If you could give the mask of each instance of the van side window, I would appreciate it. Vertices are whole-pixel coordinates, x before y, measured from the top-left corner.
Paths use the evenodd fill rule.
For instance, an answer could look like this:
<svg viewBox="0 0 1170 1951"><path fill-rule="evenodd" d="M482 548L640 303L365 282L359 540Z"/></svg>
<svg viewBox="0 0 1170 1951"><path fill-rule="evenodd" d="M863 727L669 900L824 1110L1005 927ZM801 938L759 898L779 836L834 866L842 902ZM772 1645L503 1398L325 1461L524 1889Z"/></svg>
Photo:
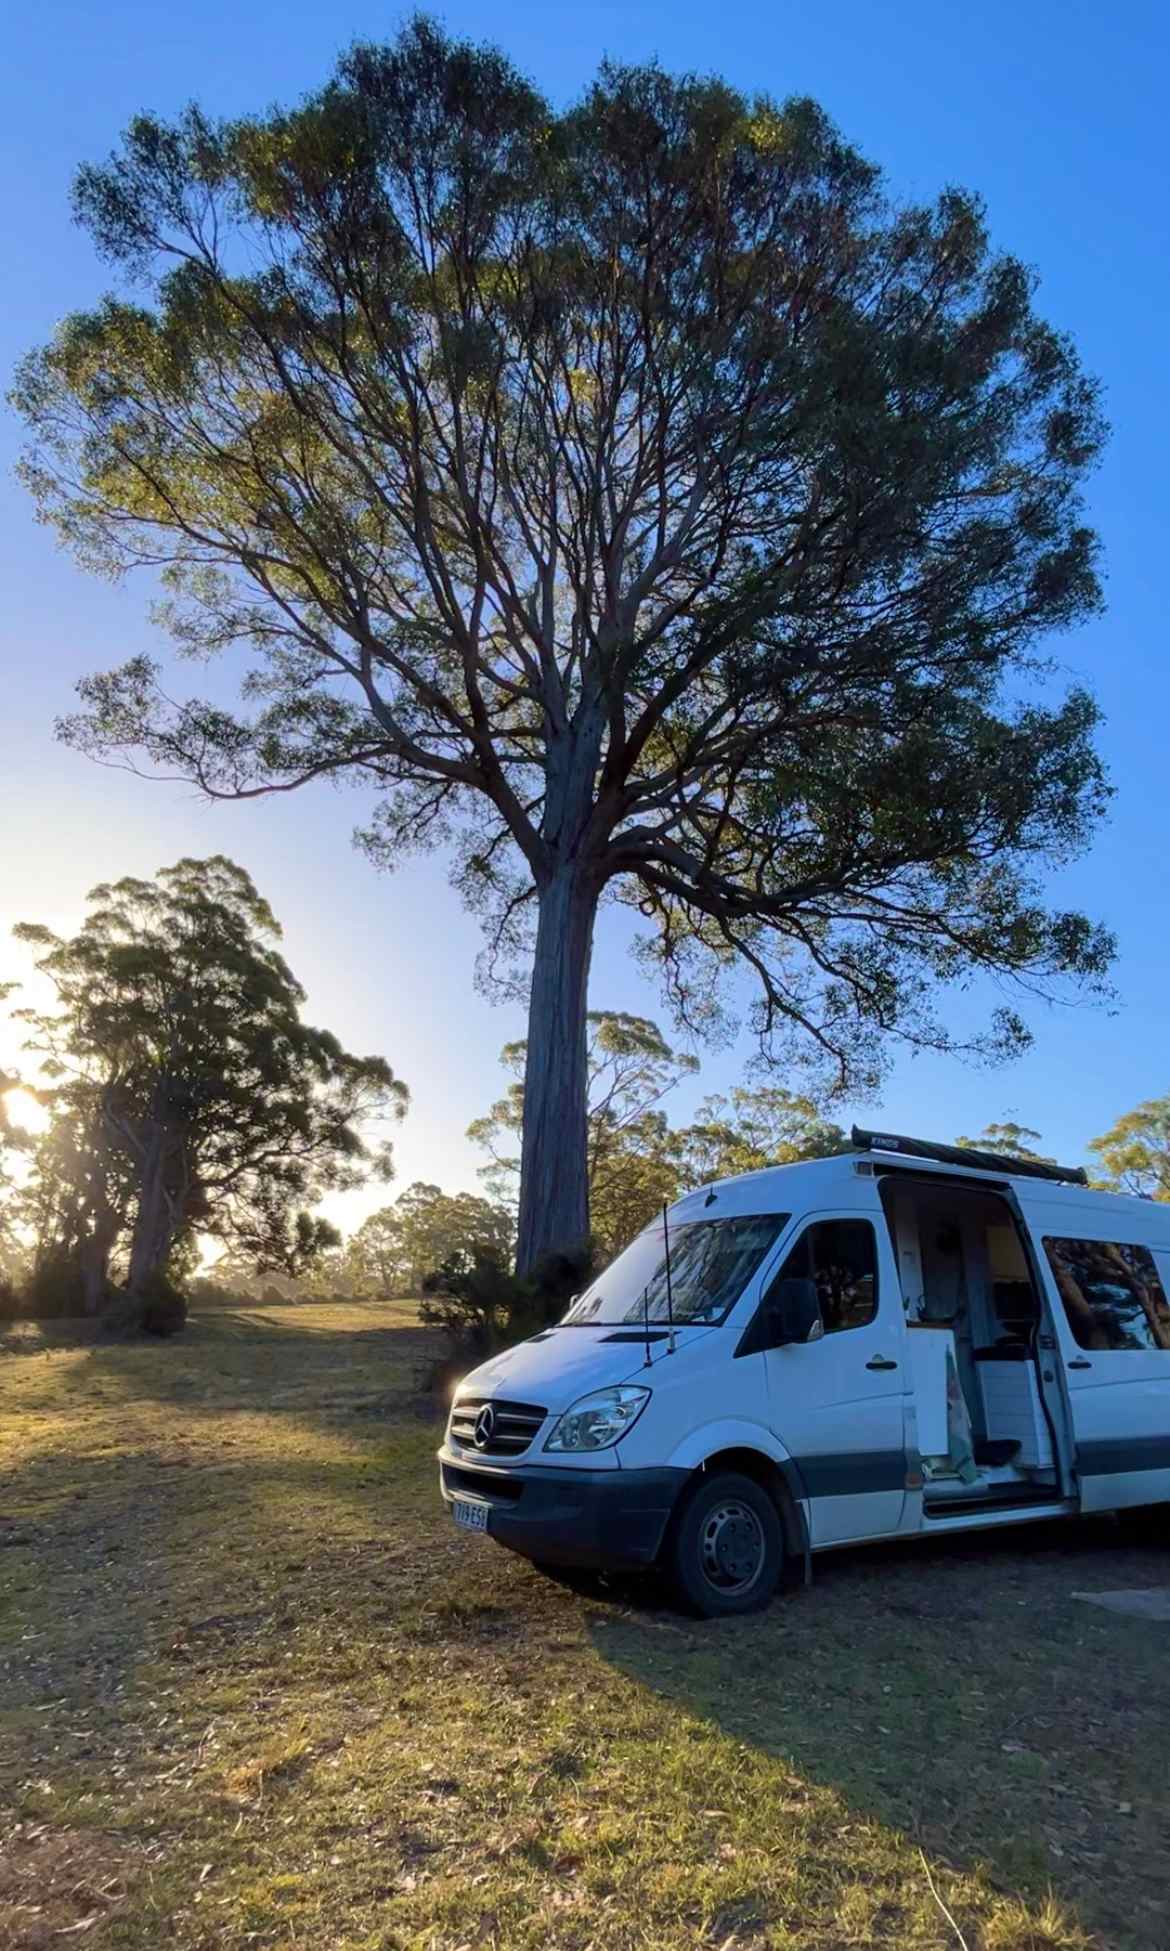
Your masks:
<svg viewBox="0 0 1170 1951"><path fill-rule="evenodd" d="M863 1326L875 1319L877 1304L877 1274L875 1238L872 1224L866 1220L839 1219L811 1224L796 1242L777 1275L777 1280L793 1277L813 1279L817 1287L825 1334Z"/></svg>
<svg viewBox="0 0 1170 1951"><path fill-rule="evenodd" d="M1090 1350L1170 1350L1170 1308L1151 1252L1142 1245L1046 1237L1043 1244L1077 1345Z"/></svg>

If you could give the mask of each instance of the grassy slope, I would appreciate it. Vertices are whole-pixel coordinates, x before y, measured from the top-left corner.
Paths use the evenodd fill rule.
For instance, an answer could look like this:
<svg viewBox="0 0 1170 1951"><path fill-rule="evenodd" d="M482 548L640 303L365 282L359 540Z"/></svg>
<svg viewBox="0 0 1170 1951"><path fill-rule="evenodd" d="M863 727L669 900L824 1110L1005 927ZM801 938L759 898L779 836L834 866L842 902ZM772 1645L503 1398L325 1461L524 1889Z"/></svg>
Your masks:
<svg viewBox="0 0 1170 1951"><path fill-rule="evenodd" d="M1166 1748L1170 1686L1164 1629L1077 1604L1075 1590L1162 1582L1165 1552L1105 1527L844 1555L821 1562L816 1584L750 1621L700 1627L627 1592L593 1602L563 1592L488 1544L454 1534L433 1485L437 1426L414 1391L427 1344L403 1310L320 1308L201 1315L182 1343L0 1351L0 1891L0 1947L90 1946L267 1947L640 1951L945 1947L1006 1951L1170 1943Z"/></svg>

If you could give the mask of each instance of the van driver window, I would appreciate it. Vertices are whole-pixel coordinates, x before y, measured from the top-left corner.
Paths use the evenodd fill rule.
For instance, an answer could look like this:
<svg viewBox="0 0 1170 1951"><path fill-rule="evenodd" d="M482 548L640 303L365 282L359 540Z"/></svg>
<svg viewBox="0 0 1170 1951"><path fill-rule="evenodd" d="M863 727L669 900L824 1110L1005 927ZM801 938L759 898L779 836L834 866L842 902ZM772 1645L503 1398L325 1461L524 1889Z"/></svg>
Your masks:
<svg viewBox="0 0 1170 1951"><path fill-rule="evenodd" d="M1089 1350L1170 1350L1170 1308L1151 1253L1145 1246L1062 1238L1045 1238L1044 1245L1072 1332L1079 1346Z"/></svg>
<svg viewBox="0 0 1170 1951"><path fill-rule="evenodd" d="M801 1235L781 1268L777 1278L813 1278L817 1288L825 1334L864 1326L875 1318L877 1303L876 1250L873 1226L866 1220L840 1219L813 1224Z"/></svg>

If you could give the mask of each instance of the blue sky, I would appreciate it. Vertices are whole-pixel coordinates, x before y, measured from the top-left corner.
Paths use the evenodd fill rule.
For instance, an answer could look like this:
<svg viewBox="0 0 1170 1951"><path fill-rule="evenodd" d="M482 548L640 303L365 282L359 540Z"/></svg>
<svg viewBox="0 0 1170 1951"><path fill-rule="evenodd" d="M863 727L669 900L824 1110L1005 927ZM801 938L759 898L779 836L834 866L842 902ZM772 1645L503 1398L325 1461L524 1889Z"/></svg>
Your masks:
<svg viewBox="0 0 1170 1951"><path fill-rule="evenodd" d="M826 6L580 4L561 10L523 0L503 12L461 3L442 14L450 29L496 40L558 101L574 95L603 53L722 73L742 88L815 95L854 142L885 168L895 195L922 198L955 181L986 196L995 240L1038 268L1043 312L1075 336L1087 367L1102 379L1114 437L1091 487L1091 514L1104 540L1108 614L1052 648L1069 676L1089 681L1107 713L1102 745L1118 790L1110 820L1087 858L1061 875L1052 896L1105 918L1121 938L1116 1011L1033 1009L1036 1046L1021 1062L988 1074L942 1058L897 1059L880 1103L855 1108L885 1126L948 1138L1010 1113L1041 1129L1048 1149L1072 1158L1123 1109L1170 1086L1164 1029L1169 939L1165 852L1170 761L1170 678L1164 649L1170 184L1161 134L1170 32L1165 8L1136 0L1114 10L1082 0L984 0L975 9L911 0ZM400 1185L424 1176L452 1188L474 1185L478 1157L462 1134L498 1088L498 1046L523 1030L520 1012L488 1004L472 988L479 931L447 888L441 857L379 877L348 843L365 805L359 794L322 787L270 802L211 808L188 791L101 769L54 744L51 727L81 673L157 647L144 584L111 587L77 571L34 520L11 471L21 434L9 415L0 422L0 559L5 732L0 784L0 976L22 973L19 953L2 945L15 919L74 923L92 882L125 872L147 873L184 853L225 850L247 866L283 921L287 956L309 991L311 1014L356 1048L382 1051L412 1087L414 1106L398 1142ZM0 316L0 372L104 286L102 269L68 217L68 185L78 162L104 154L137 108L172 112L192 97L221 114L297 97L318 83L348 40L390 35L401 15L383 6L172 0L172 5L44 1L8 17L0 91L0 258L7 280ZM631 959L629 919L609 912L600 922L591 1001L667 1017ZM742 1076L748 1042L711 1056L676 1112Z"/></svg>

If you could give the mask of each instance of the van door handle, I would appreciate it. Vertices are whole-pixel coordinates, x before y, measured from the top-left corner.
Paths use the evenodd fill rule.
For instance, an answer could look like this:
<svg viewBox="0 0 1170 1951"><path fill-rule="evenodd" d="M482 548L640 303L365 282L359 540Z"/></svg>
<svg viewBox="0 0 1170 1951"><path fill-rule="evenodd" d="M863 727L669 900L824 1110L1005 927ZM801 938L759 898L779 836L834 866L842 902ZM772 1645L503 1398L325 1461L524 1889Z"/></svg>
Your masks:
<svg viewBox="0 0 1170 1951"><path fill-rule="evenodd" d="M1067 1367L1070 1369L1087 1370L1092 1368L1092 1364L1089 1360L1081 1358L1076 1358L1068 1360Z"/></svg>
<svg viewBox="0 0 1170 1951"><path fill-rule="evenodd" d="M898 1362L880 1355L875 1355L865 1364L868 1370L893 1370L897 1368Z"/></svg>

